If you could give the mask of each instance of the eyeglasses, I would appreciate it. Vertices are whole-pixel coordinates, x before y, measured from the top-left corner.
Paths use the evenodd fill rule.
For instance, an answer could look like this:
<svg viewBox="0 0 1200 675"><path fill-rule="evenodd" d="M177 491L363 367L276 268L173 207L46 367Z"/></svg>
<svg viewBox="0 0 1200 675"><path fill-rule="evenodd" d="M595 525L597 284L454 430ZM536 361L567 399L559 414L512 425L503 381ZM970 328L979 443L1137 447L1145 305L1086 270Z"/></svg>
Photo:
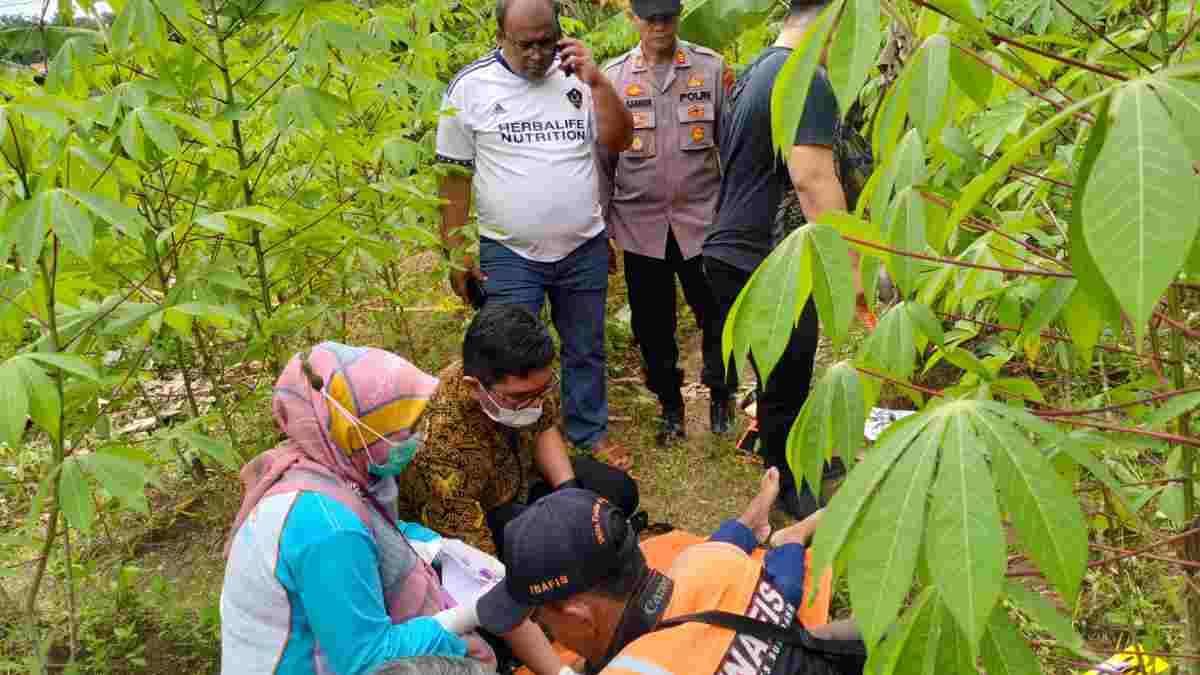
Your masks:
<svg viewBox="0 0 1200 675"><path fill-rule="evenodd" d="M558 383L558 375L553 373L548 382L538 390L516 396L492 391L484 387L484 391L495 403L514 410L521 410L530 407L544 398Z"/></svg>
<svg viewBox="0 0 1200 675"><path fill-rule="evenodd" d="M553 50L557 45L562 36L557 34L539 40L529 41L516 40L504 34L504 38L508 40L519 50L527 53L535 51L542 52L547 52Z"/></svg>

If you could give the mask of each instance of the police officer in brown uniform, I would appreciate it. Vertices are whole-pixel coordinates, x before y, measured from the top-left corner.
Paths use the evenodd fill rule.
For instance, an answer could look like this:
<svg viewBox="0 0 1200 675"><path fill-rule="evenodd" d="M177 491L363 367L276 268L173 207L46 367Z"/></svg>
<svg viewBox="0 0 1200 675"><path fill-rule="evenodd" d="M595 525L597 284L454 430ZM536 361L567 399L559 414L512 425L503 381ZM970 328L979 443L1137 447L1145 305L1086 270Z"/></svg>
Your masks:
<svg viewBox="0 0 1200 675"><path fill-rule="evenodd" d="M713 433L728 433L732 417L731 388L727 383L722 362L720 317L703 271L700 253L706 230L713 222L721 177L717 139L722 107L731 76L722 57L712 50L680 41L677 37L681 0L633 0L629 17L640 35L640 45L606 65L604 71L633 115L635 135L629 148L618 155L597 147L601 199L609 234L623 251L633 331L642 351L647 387L658 396L663 412L657 439L660 446L684 437L684 406L676 340L676 276L703 332L703 382L711 392L710 422Z"/></svg>

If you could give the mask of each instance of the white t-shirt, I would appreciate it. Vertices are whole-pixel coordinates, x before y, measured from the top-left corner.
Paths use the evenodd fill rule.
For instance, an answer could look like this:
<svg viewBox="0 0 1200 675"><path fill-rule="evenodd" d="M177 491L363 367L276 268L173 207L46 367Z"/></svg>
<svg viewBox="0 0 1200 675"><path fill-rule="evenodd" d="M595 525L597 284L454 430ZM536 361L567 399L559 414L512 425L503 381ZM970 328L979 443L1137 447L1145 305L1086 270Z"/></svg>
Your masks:
<svg viewBox="0 0 1200 675"><path fill-rule="evenodd" d="M554 65L546 79L532 82L511 72L496 51L463 69L449 86L442 108L451 111L440 118L436 149L440 160L474 168L473 184L481 235L499 241L526 259L554 263L604 231L593 152L595 124L590 88L574 77L567 77Z"/></svg>

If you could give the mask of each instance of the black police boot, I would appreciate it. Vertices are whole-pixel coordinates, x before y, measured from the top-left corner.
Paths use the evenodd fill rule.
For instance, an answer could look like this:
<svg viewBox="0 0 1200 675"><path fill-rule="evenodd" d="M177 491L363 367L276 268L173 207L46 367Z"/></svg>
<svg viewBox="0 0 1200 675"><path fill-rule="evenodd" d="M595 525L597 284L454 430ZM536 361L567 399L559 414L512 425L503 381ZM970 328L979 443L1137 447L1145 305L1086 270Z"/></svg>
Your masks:
<svg viewBox="0 0 1200 675"><path fill-rule="evenodd" d="M657 447L666 447L677 441L681 441L686 439L684 407L682 403L675 405L664 405L658 431L655 438Z"/></svg>
<svg viewBox="0 0 1200 675"><path fill-rule="evenodd" d="M731 430L733 422L733 400L727 395L720 395L714 392L710 405L710 426L712 433L722 436L728 434Z"/></svg>

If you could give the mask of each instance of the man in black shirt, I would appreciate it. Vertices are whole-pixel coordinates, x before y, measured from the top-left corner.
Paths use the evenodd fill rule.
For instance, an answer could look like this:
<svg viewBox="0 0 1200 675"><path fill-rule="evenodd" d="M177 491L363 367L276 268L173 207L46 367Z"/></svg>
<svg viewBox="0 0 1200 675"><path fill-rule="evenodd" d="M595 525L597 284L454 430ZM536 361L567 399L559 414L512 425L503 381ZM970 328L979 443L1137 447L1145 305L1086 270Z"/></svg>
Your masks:
<svg viewBox="0 0 1200 675"><path fill-rule="evenodd" d="M736 84L722 122L720 144L723 173L716 222L703 244L704 266L724 322L739 292L776 243L772 235L780 204L792 189L796 203L810 221L828 210L846 210L846 198L837 175L832 147L839 115L837 101L823 68L818 70L809 89L802 119L786 162L779 158L771 138L771 92L780 69L829 0L790 0L791 11L775 44L763 52ZM767 382L759 378L757 411L760 435L760 451L769 466L778 466L782 475L781 502L792 516L803 519L819 507L807 483L798 492L786 459L786 445L790 430L808 395L819 332L817 312L810 298L805 307L784 354ZM838 478L845 471L838 459L826 467L826 479ZM731 368L729 387L736 388L736 373Z"/></svg>

